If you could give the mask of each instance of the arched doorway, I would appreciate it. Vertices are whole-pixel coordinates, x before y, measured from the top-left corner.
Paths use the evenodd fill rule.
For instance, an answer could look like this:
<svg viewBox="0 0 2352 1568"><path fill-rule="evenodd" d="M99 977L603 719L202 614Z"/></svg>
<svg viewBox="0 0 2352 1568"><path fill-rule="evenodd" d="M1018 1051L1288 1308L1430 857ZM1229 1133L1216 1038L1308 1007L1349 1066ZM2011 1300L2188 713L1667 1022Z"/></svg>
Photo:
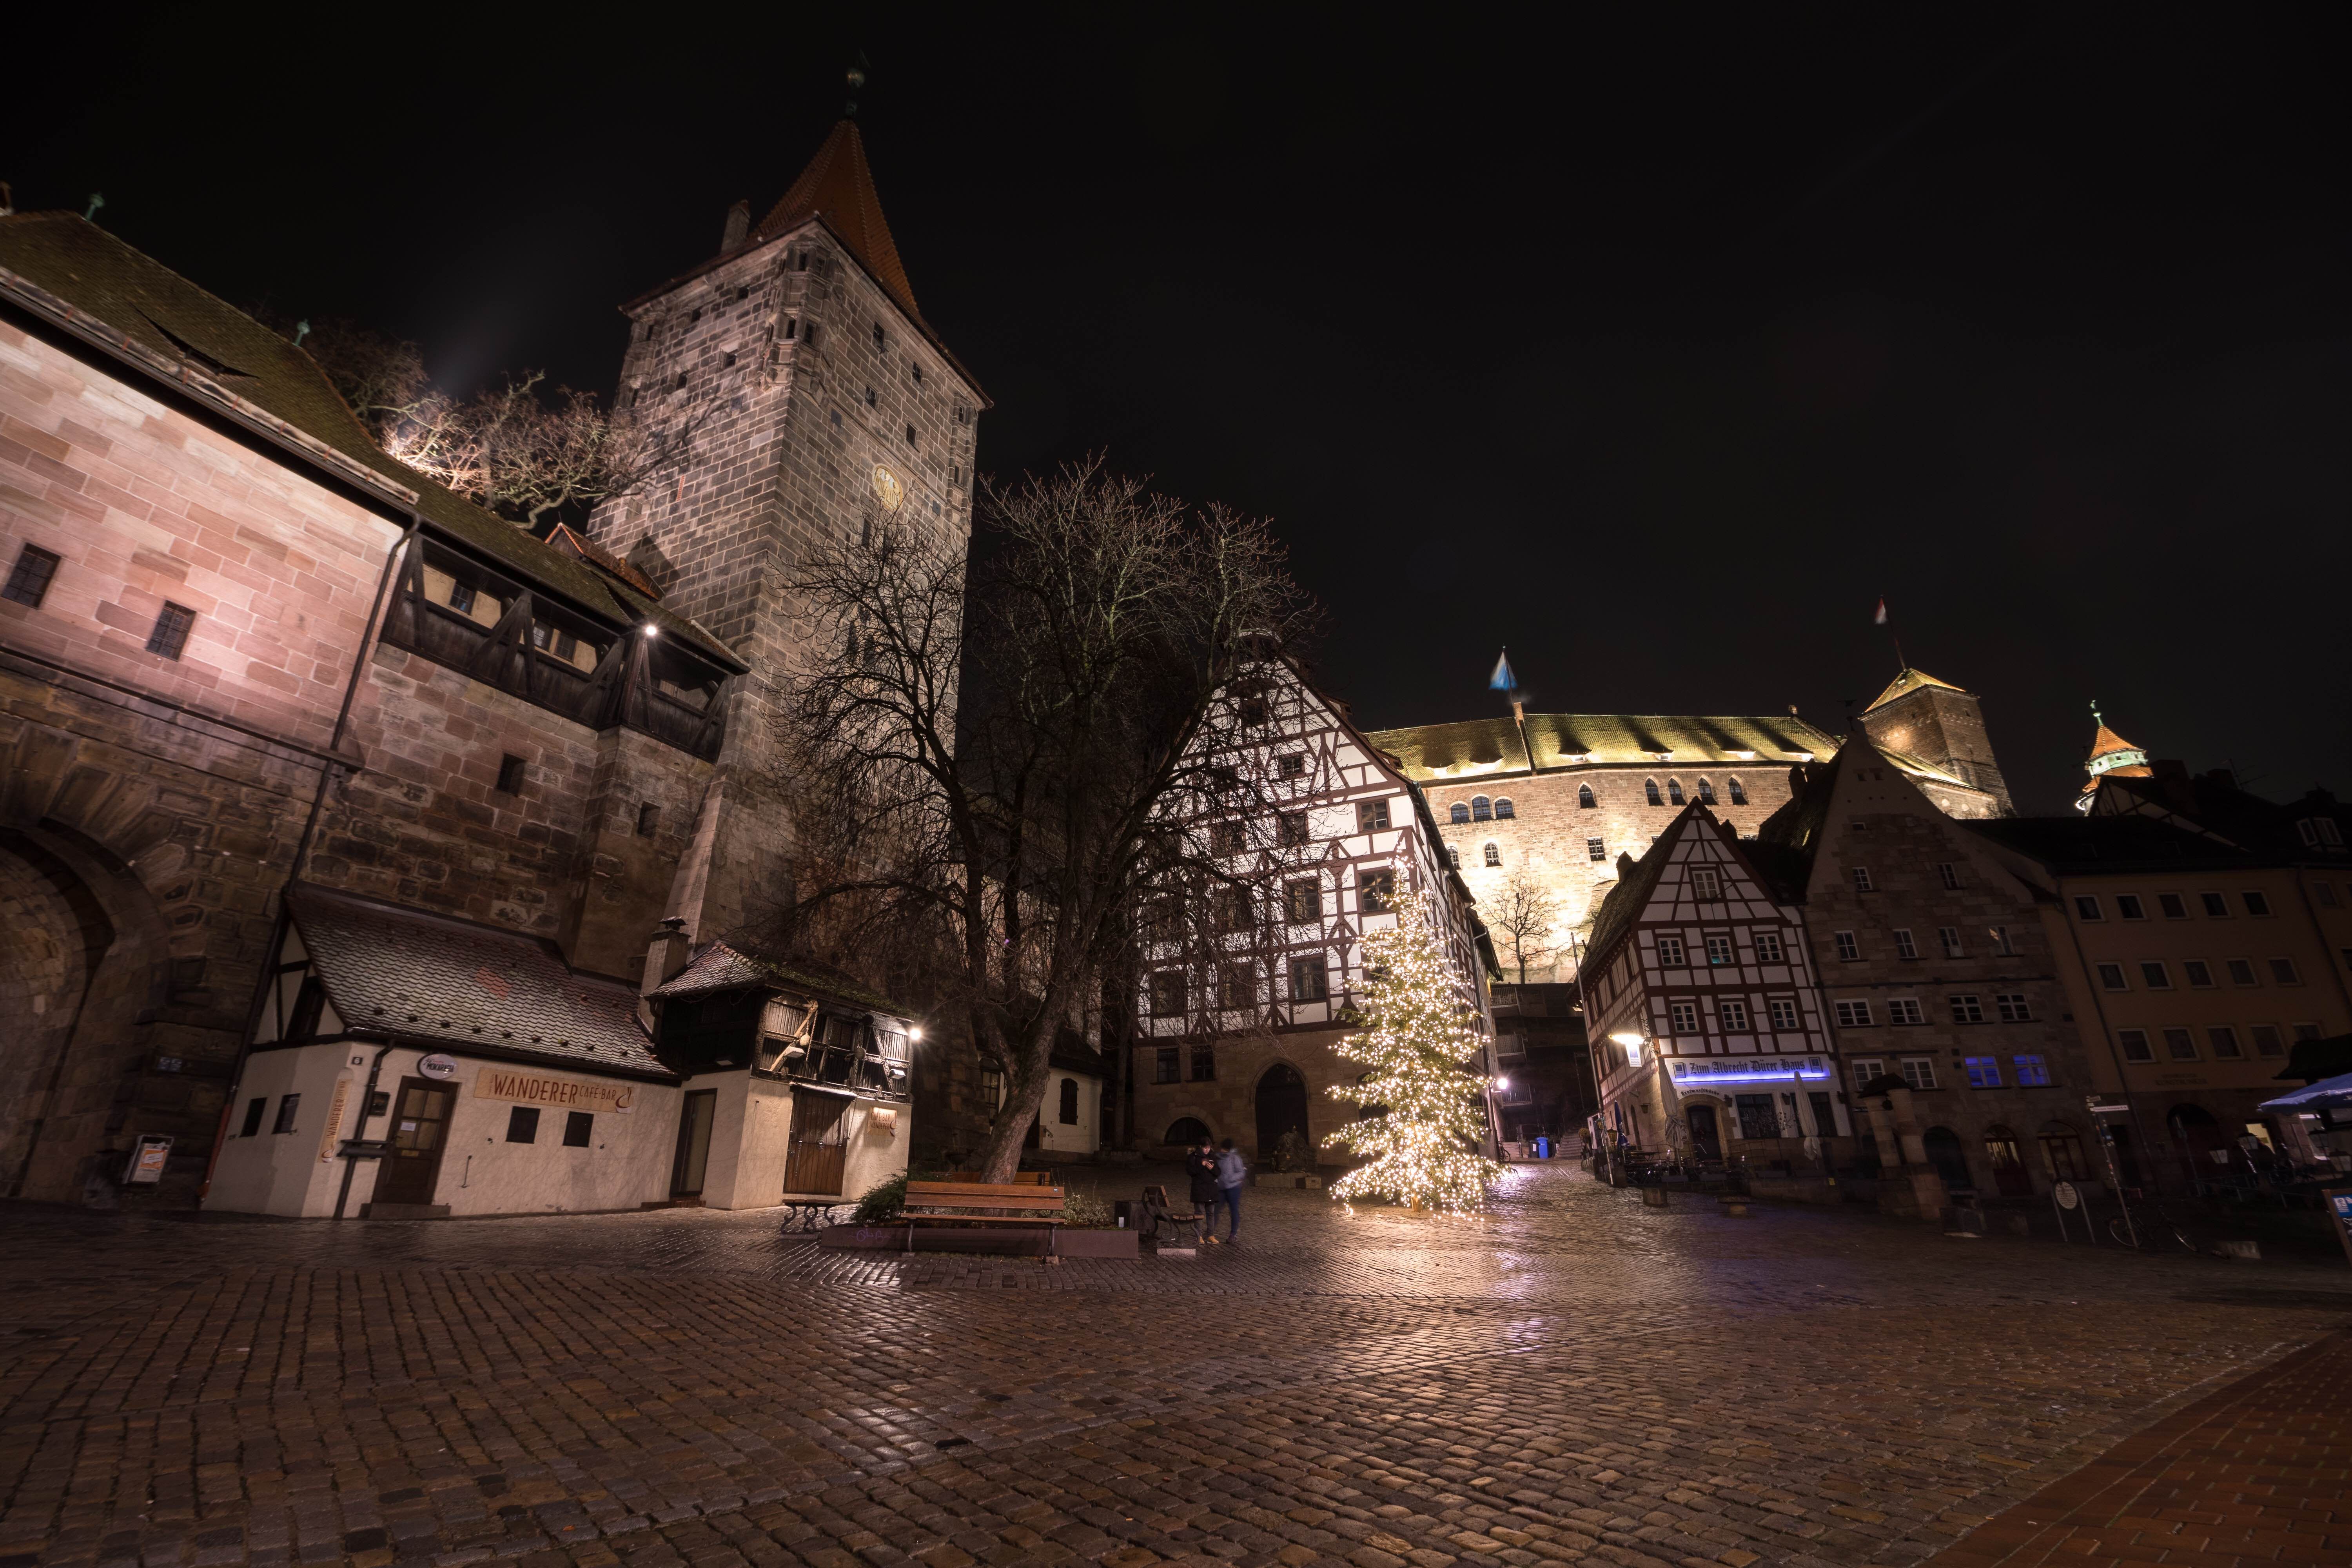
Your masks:
<svg viewBox="0 0 2352 1568"><path fill-rule="evenodd" d="M1260 1077L1255 1094L1257 1141L1255 1156L1262 1163L1271 1158L1286 1133L1294 1131L1309 1144L1307 1084L1297 1070L1287 1064L1276 1062Z"/></svg>
<svg viewBox="0 0 2352 1568"><path fill-rule="evenodd" d="M1948 1191L1973 1191L1974 1185L1958 1134L1948 1127L1937 1126L1927 1130L1922 1139L1928 1162L1941 1176Z"/></svg>
<svg viewBox="0 0 2352 1568"><path fill-rule="evenodd" d="M1163 1141L1167 1146L1190 1148L1210 1141L1210 1130L1203 1122L1194 1118L1187 1117L1179 1119L1171 1125Z"/></svg>
<svg viewBox="0 0 2352 1568"><path fill-rule="evenodd" d="M1997 1191L2001 1197L2031 1197L2035 1186L2025 1164L2018 1136L2005 1125L1994 1124L1985 1130L1983 1139L1986 1154L1993 1171Z"/></svg>
<svg viewBox="0 0 2352 1568"><path fill-rule="evenodd" d="M2167 1114L2167 1125L2176 1147L2180 1151L2188 1177L2191 1182L2210 1180L2228 1173L2231 1147L2225 1131L2211 1113L2201 1106L2188 1101L2176 1104Z"/></svg>
<svg viewBox="0 0 2352 1568"><path fill-rule="evenodd" d="M1693 1103L1686 1106L1686 1119L1690 1132L1694 1155L1701 1161L1715 1161L1721 1159L1721 1142L1716 1110L1711 1104Z"/></svg>

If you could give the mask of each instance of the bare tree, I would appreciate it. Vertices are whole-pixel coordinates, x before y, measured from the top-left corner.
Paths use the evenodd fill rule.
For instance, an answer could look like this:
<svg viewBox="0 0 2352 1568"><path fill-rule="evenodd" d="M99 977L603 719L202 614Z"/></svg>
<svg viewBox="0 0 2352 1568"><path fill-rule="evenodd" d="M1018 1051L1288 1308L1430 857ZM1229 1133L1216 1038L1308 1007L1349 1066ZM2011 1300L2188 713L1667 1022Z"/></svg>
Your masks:
<svg viewBox="0 0 2352 1568"><path fill-rule="evenodd" d="M1530 952L1540 961L1549 950L1546 947L1558 915L1557 900L1522 868L1515 870L1507 880L1497 901L1486 909L1483 915L1489 928L1509 939L1519 984L1526 984Z"/></svg>
<svg viewBox="0 0 2352 1568"><path fill-rule="evenodd" d="M813 624L809 662L779 723L813 810L802 837L823 841L829 866L804 859L794 921L853 947L862 933L929 956L935 995L963 1011L979 1054L1002 1067L1008 1091L981 1163L985 1180L1009 1178L1043 1093L1055 1030L1079 1015L1100 974L1119 963L1146 900L1160 890L1186 902L1200 882L1224 875L1205 824L1216 817L1274 823L1253 809L1255 771L1236 763L1262 714L1235 686L1259 647L1300 635L1313 614L1266 526L1215 507L1193 509L1103 470L1099 459L983 496L984 550L974 559L902 513L870 512L858 540L814 554L796 583Z"/></svg>

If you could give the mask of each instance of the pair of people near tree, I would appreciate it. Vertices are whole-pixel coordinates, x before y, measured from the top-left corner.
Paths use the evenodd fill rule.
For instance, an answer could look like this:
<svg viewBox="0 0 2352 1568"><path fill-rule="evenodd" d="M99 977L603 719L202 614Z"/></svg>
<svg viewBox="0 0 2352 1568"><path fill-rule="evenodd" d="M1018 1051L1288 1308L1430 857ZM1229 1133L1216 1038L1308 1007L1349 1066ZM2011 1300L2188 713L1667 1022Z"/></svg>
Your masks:
<svg viewBox="0 0 2352 1568"><path fill-rule="evenodd" d="M1229 1138L1214 1150L1204 1137L1192 1150L1186 1159L1191 1201L1203 1214L1206 1239L1213 1245L1217 1206L1223 1204L1228 1215L1227 1242L1237 1237L1241 1190L1246 1175L1246 1164Z"/></svg>

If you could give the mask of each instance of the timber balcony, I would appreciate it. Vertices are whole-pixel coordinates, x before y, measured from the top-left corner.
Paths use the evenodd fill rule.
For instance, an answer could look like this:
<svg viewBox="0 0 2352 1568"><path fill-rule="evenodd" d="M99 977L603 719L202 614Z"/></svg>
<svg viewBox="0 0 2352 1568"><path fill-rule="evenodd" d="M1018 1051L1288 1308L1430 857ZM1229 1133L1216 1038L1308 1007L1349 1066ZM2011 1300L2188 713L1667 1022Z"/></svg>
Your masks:
<svg viewBox="0 0 2352 1568"><path fill-rule="evenodd" d="M650 626L623 629L603 625L478 564L429 545L411 553L386 617L383 640L595 731L627 728L704 760L716 760L722 742L726 673L674 639L647 635Z"/></svg>

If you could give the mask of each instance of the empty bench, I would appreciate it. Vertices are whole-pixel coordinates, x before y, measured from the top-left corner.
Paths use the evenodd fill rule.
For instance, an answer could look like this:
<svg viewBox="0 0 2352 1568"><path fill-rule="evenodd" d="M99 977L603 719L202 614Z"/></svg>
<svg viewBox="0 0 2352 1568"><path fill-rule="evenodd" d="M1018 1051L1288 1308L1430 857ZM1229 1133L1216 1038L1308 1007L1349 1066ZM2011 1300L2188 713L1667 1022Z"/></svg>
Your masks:
<svg viewBox="0 0 2352 1568"><path fill-rule="evenodd" d="M1047 1232L1047 1263L1059 1262L1055 1237L1066 1210L1065 1189L1029 1183L996 1184L942 1181L911 1181L907 1184L901 1215L908 1225L907 1252L913 1253L916 1226L925 1225L1043 1226Z"/></svg>

